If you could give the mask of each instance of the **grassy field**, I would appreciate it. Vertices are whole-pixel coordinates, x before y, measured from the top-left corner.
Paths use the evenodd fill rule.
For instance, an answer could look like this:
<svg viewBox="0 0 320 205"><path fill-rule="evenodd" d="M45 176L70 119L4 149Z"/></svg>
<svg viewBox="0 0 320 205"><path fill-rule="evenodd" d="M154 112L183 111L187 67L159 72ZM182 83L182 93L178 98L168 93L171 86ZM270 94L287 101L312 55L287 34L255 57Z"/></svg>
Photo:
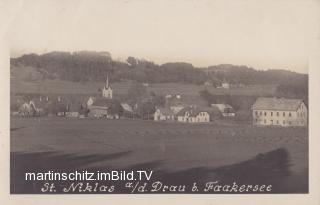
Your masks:
<svg viewBox="0 0 320 205"><path fill-rule="evenodd" d="M85 94L90 95L98 93L98 89L104 87L104 82L90 82L80 83L67 81L55 80L34 81L30 81L22 80L18 78L11 78L11 93L25 93L58 94ZM163 83L159 84L150 84L147 88L148 91L152 91L159 95L173 94L190 95L199 96L199 91L206 89L213 94L220 95L224 94L235 95L254 95L263 96L273 95L276 91L276 85L255 85L239 88L222 89L222 88L207 87L203 85L199 85L176 83ZM122 95L127 94L128 89L133 85L129 82L117 82L112 84L115 94Z"/></svg>
<svg viewBox="0 0 320 205"><path fill-rule="evenodd" d="M248 124L221 124L213 123L193 125L194 124L162 123L150 121L130 120L119 120L75 119L48 117L39 118L11 118L11 178L12 192L19 192L17 180L22 171L36 169L63 169L67 167L74 169L131 169L135 168L156 170L164 176L158 176L170 181L179 179L179 175L183 182L193 179L198 180L211 180L219 178L229 180L241 179L247 180L260 178L260 183L270 182L275 183L275 192L285 193L292 192L308 192L308 135L307 128L272 128L254 127ZM262 158L255 158L259 154L263 154ZM273 152L279 149L283 152Z"/></svg>

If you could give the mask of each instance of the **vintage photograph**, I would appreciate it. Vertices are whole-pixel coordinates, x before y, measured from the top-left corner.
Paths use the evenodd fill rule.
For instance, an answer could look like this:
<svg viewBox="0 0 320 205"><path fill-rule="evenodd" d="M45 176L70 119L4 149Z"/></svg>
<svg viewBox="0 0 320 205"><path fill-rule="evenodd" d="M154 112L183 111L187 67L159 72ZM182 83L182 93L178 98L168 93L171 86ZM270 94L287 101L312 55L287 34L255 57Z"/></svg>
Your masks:
<svg viewBox="0 0 320 205"><path fill-rule="evenodd" d="M21 5L22 12L13 19L11 38L10 69L10 194L276 194L309 194L309 136L308 53L313 35L316 30L313 19L316 13L316 1L130 1L99 1L95 3L66 1L62 3L49 1Z"/></svg>

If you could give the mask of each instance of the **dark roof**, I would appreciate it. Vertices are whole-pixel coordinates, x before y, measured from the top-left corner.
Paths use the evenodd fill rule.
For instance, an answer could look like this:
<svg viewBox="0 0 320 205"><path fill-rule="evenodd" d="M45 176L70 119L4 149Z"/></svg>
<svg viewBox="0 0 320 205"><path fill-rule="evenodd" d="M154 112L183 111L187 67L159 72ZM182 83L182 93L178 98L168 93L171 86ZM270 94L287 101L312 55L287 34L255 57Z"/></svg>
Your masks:
<svg viewBox="0 0 320 205"><path fill-rule="evenodd" d="M42 100L39 99L41 98L35 98L31 100L30 103L32 101L34 104L36 108L45 108L49 102L44 99L46 98L42 98Z"/></svg>
<svg viewBox="0 0 320 205"><path fill-rule="evenodd" d="M92 106L108 107L110 107L115 101L113 99L105 98L96 98L93 103Z"/></svg>
<svg viewBox="0 0 320 205"><path fill-rule="evenodd" d="M167 108L164 108L160 107L156 109L158 110L164 115L174 115L174 112L171 110Z"/></svg>
<svg viewBox="0 0 320 205"><path fill-rule="evenodd" d="M283 111L281 110L288 111L296 111L303 101L302 99L294 99L276 98L271 98L261 97L259 98L258 98L254 104L253 103L252 109L259 110L276 110Z"/></svg>

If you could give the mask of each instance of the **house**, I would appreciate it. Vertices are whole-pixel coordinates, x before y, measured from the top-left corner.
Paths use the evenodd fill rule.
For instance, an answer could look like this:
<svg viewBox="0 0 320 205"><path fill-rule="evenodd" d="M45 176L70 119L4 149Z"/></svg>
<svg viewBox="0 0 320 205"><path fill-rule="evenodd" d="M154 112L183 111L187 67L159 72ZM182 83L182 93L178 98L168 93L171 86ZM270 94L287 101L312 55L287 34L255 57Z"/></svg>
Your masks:
<svg viewBox="0 0 320 205"><path fill-rule="evenodd" d="M203 122L210 122L210 113L207 109L195 107L196 106L189 106L184 108L177 113L177 121L180 122L198 123Z"/></svg>
<svg viewBox="0 0 320 205"><path fill-rule="evenodd" d="M218 108L221 113L223 117L235 117L235 112L232 106L231 106L227 104L211 104L211 107L215 107Z"/></svg>
<svg viewBox="0 0 320 205"><path fill-rule="evenodd" d="M76 118L79 117L79 111L80 111L82 107L80 103L78 104L73 103L69 103L67 106L67 112L65 114L66 117Z"/></svg>
<svg viewBox="0 0 320 205"><path fill-rule="evenodd" d="M108 114L108 110L113 102L113 100L108 98L96 98L94 102L88 107L90 111L89 114L90 117L105 118L107 118Z"/></svg>
<svg viewBox="0 0 320 205"><path fill-rule="evenodd" d="M128 103L121 103L121 105L124 111L127 112L132 113L133 111L132 105L131 107Z"/></svg>
<svg viewBox="0 0 320 205"><path fill-rule="evenodd" d="M47 110L47 107L49 102L46 100L42 98L42 96L38 97L40 98L34 98L32 99L28 102L23 102L19 107L18 113L22 116L40 116L45 114Z"/></svg>
<svg viewBox="0 0 320 205"><path fill-rule="evenodd" d="M175 119L175 115L173 111L167 108L163 108L159 107L160 108L156 108L156 110L154 114L154 121L174 121Z"/></svg>
<svg viewBox="0 0 320 205"><path fill-rule="evenodd" d="M256 101L252 106L253 118L253 125L264 126L273 125L286 127L295 126L307 126L308 120L308 110L302 99L293 99L277 98L273 98L260 97Z"/></svg>
<svg viewBox="0 0 320 205"><path fill-rule="evenodd" d="M25 102L19 107L18 111L19 115L25 117L34 116L34 110L31 105L27 102Z"/></svg>
<svg viewBox="0 0 320 205"><path fill-rule="evenodd" d="M222 82L221 87L221 88L228 89L230 88L230 84L226 82Z"/></svg>

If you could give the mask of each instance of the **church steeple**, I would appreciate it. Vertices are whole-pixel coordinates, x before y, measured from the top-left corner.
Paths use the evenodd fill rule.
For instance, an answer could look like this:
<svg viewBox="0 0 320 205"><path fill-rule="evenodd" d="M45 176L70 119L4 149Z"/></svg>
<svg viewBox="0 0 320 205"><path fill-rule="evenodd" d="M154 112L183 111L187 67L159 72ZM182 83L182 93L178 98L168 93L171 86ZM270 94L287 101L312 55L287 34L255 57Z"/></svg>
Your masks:
<svg viewBox="0 0 320 205"><path fill-rule="evenodd" d="M113 97L113 91L109 83L109 78L107 73L106 83L102 91L102 97L112 99Z"/></svg>
<svg viewBox="0 0 320 205"><path fill-rule="evenodd" d="M109 87L109 83L108 74L107 75L106 83L105 87L108 88Z"/></svg>

